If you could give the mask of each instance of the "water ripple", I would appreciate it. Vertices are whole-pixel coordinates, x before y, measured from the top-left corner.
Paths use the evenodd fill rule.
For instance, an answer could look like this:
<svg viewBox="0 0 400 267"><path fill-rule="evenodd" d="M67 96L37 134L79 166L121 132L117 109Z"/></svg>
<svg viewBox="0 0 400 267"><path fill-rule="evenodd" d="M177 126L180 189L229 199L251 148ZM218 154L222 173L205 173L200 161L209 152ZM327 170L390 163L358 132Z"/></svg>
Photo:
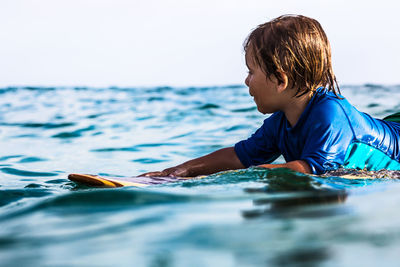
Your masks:
<svg viewBox="0 0 400 267"><path fill-rule="evenodd" d="M9 159L11 159L23 157L23 155L8 155L10 156L6 156L0 157L0 161L5 161Z"/></svg>
<svg viewBox="0 0 400 267"><path fill-rule="evenodd" d="M134 146L130 147L116 147L104 148L92 149L89 151L94 152L112 152L116 151L127 152L136 152L141 150L136 147L137 146Z"/></svg>
<svg viewBox="0 0 400 267"><path fill-rule="evenodd" d="M39 172L31 171L21 170L14 168L4 167L0 169L1 172L18 176L31 177L44 177L55 176L59 175L59 173L51 172Z"/></svg>
<svg viewBox="0 0 400 267"><path fill-rule="evenodd" d="M70 122L67 122L63 123L0 123L0 126L8 126L32 128L37 128L50 129L66 127L74 126L76 124L71 122Z"/></svg>
<svg viewBox="0 0 400 267"><path fill-rule="evenodd" d="M43 161L47 161L47 159L45 159L37 157L26 157L22 159L18 162L21 163L27 163L36 162Z"/></svg>
<svg viewBox="0 0 400 267"><path fill-rule="evenodd" d="M212 109L216 109L220 108L220 106L216 104L210 103L206 104L205 104L197 108L199 110L205 110Z"/></svg>
<svg viewBox="0 0 400 267"><path fill-rule="evenodd" d="M91 126L73 131L69 132L62 132L51 136L54 138L76 138L81 136L83 132L91 131L96 129L97 128L93 125L91 125Z"/></svg>
<svg viewBox="0 0 400 267"><path fill-rule="evenodd" d="M169 161L164 159L148 158L142 158L138 159L132 160L132 162L136 162L144 164L152 164L164 162Z"/></svg>

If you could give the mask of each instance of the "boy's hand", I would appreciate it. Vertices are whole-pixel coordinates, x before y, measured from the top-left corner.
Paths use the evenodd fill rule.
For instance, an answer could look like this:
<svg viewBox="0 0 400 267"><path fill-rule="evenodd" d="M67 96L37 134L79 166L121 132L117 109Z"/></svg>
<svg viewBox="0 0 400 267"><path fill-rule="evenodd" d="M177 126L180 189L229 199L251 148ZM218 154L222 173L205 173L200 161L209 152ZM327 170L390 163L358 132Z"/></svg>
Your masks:
<svg viewBox="0 0 400 267"><path fill-rule="evenodd" d="M168 168L162 171L150 172L139 175L140 178L140 176L153 177L184 177L188 176L188 172L186 168L182 168L182 167L177 166L175 167Z"/></svg>

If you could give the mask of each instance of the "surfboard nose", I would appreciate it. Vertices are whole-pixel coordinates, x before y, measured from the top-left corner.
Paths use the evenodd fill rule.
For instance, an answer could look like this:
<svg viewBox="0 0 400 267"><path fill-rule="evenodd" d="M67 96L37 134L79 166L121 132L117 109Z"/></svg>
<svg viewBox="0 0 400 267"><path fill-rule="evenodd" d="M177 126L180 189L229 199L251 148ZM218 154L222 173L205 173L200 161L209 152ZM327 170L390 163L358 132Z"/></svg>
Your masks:
<svg viewBox="0 0 400 267"><path fill-rule="evenodd" d="M96 175L86 174L79 174L73 173L68 175L68 179L72 181L90 186L101 187L122 187L123 185L117 182L110 181L106 179L100 177Z"/></svg>

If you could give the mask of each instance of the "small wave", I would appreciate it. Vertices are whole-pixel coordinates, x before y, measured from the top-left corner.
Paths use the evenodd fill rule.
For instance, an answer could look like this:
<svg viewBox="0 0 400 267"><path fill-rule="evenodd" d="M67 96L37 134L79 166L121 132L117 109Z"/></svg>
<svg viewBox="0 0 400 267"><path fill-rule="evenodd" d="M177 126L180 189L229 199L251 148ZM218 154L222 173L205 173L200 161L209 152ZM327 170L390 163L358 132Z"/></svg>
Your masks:
<svg viewBox="0 0 400 267"><path fill-rule="evenodd" d="M169 138L168 139L168 140L172 140L185 137L193 135L197 132L193 131L190 131L190 132L185 133L173 136Z"/></svg>
<svg viewBox="0 0 400 267"><path fill-rule="evenodd" d="M40 137L36 134L21 134L23 135L19 135L11 136L14 138L36 138Z"/></svg>
<svg viewBox="0 0 400 267"><path fill-rule="evenodd" d="M181 144L177 143L143 143L145 144L141 144L134 146L137 148L149 147L153 147L170 146L178 146Z"/></svg>
<svg viewBox="0 0 400 267"><path fill-rule="evenodd" d="M251 125L243 124L241 125L237 125L230 127L224 130L227 132L236 131L236 130L245 129L251 129L252 127Z"/></svg>
<svg viewBox="0 0 400 267"><path fill-rule="evenodd" d="M36 157L26 157L22 159L18 162L21 163L27 163L36 162L43 161L47 161L47 160L42 158Z"/></svg>
<svg viewBox="0 0 400 267"><path fill-rule="evenodd" d="M174 88L166 86L160 86L162 87L148 88L146 89L146 93L163 93L171 91L174 91Z"/></svg>
<svg viewBox="0 0 400 267"><path fill-rule="evenodd" d="M0 190L0 206L4 206L24 198L38 198L50 195L53 193L50 190L41 188L42 189L32 188L26 188L24 189L16 189Z"/></svg>
<svg viewBox="0 0 400 267"><path fill-rule="evenodd" d="M166 99L163 97L150 97L146 100L149 102L158 101L163 101Z"/></svg>
<svg viewBox="0 0 400 267"><path fill-rule="evenodd" d="M49 180L44 183L49 184L65 184L63 183L67 182L69 181L66 179L52 179L54 180Z"/></svg>
<svg viewBox="0 0 400 267"><path fill-rule="evenodd" d="M177 146L180 144L174 143L143 143L145 144L141 144L128 147L116 147L102 148L92 149L89 151L94 152L120 152L118 151L125 152L137 152L142 150L142 148L160 147L163 146Z"/></svg>
<svg viewBox="0 0 400 267"><path fill-rule="evenodd" d="M6 161L10 159L19 158L24 156L22 155L8 155L10 156L6 156L0 157L0 161Z"/></svg>
<svg viewBox="0 0 400 267"><path fill-rule="evenodd" d="M44 188L47 187L41 184L35 183L31 183L27 185L23 188Z"/></svg>
<svg viewBox="0 0 400 267"><path fill-rule="evenodd" d="M251 106L253 107L246 108L234 109L230 111L237 113L242 113L251 112L257 110L257 107L255 106Z"/></svg>
<svg viewBox="0 0 400 267"><path fill-rule="evenodd" d="M381 89L385 86L381 85L368 83L363 85L365 86L363 87L370 89L376 90L377 89Z"/></svg>
<svg viewBox="0 0 400 267"><path fill-rule="evenodd" d="M199 110L205 110L212 109L216 109L220 108L220 106L216 104L208 103L206 104L205 104L197 108Z"/></svg>
<svg viewBox="0 0 400 267"><path fill-rule="evenodd" d="M39 172L31 171L21 170L14 168L6 167L4 167L0 169L1 172L5 173L19 176L32 177L44 177L57 176L58 174L59 173L51 172Z"/></svg>
<svg viewBox="0 0 400 267"><path fill-rule="evenodd" d="M371 103L367 105L367 108L372 108L380 106L380 104L376 103Z"/></svg>
<svg viewBox="0 0 400 267"><path fill-rule="evenodd" d="M20 90L37 91L53 91L57 89L55 88L53 87L35 87L29 86L21 87L17 86L19 87L9 86L11 87L1 88L0 89L0 94L2 94L10 92L14 92Z"/></svg>
<svg viewBox="0 0 400 267"><path fill-rule="evenodd" d="M66 127L74 126L76 124L71 122L70 122L67 122L63 123L0 123L0 126L14 126L28 128L37 128L50 129Z"/></svg>
<svg viewBox="0 0 400 267"><path fill-rule="evenodd" d="M143 121L151 119L156 118L155 116L142 116L144 117L139 117L135 119L138 121Z"/></svg>
<svg viewBox="0 0 400 267"><path fill-rule="evenodd" d="M164 159L147 158L142 158L138 159L132 160L132 162L136 162L146 164L152 164L164 162L169 161Z"/></svg>
<svg viewBox="0 0 400 267"><path fill-rule="evenodd" d="M139 149L134 146L132 147L127 147L109 148L102 148L89 150L92 152L113 152L117 151L126 152L136 152L141 150Z"/></svg>
<svg viewBox="0 0 400 267"><path fill-rule="evenodd" d="M111 114L109 113L97 113L99 114L94 114L88 115L84 118L92 119L95 119L105 115Z"/></svg>
<svg viewBox="0 0 400 267"><path fill-rule="evenodd" d="M85 128L84 128L69 132L63 132L56 134L51 137L55 138L76 138L81 136L83 132L91 131L96 129L97 128L93 125L90 126Z"/></svg>

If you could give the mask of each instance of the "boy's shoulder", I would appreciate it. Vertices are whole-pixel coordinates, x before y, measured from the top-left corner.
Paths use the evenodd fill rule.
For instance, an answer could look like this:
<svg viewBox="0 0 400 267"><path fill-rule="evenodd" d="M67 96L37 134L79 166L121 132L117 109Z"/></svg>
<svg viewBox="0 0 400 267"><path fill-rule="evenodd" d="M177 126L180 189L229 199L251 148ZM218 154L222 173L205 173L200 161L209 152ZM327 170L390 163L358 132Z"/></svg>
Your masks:
<svg viewBox="0 0 400 267"><path fill-rule="evenodd" d="M311 100L308 107L308 120L315 120L315 121L331 123L331 122L345 119L347 120L349 113L353 112L353 108L351 105L344 97L340 96L339 97L323 88L317 91Z"/></svg>

